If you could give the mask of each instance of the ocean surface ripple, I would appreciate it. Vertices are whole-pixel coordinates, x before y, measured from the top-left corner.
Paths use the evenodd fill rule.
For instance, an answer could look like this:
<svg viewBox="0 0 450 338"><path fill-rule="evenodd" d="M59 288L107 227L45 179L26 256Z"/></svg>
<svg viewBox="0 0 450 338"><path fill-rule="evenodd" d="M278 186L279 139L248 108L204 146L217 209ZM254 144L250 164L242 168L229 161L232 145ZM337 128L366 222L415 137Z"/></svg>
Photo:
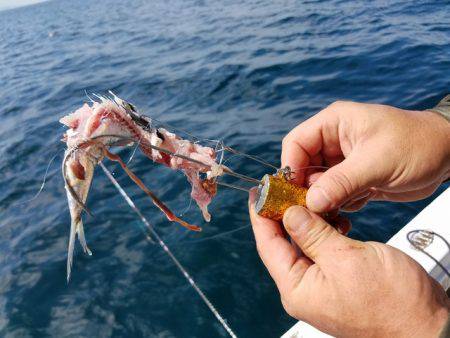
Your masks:
<svg viewBox="0 0 450 338"><path fill-rule="evenodd" d="M279 165L281 138L294 126L334 101L340 99L389 104L411 109L429 108L449 91L450 47L450 9L446 1L397 2L309 1L227 0L223 1L175 0L163 1L61 0L0 12L0 318L0 337L56 336L87 337L127 336L132 337L200 337L227 336L225 332L159 247L147 241L138 220L99 169L96 174L88 203L95 216L85 218L87 240L94 254L87 258L77 245L72 280L68 286L65 281L66 251L69 232L69 216L60 168L63 146L60 140L65 128L57 120L87 101L86 93L104 93L109 89L132 102L145 113L204 138L223 139L225 143ZM295 322L282 309L277 291L257 255L251 229L247 228L222 237L202 240L249 224L244 193L222 189L211 206L213 221L205 225L194 205L185 214L188 220L204 226L203 233L194 234L166 221L114 163L107 163L118 179L240 337L278 337ZM429 203L429 199L414 203L372 203L361 212L350 215L354 225L351 238L385 241ZM189 188L183 176L151 164L138 154L131 163L132 168L171 208L180 212L189 206ZM238 170L257 177L264 174L264 168L237 158L232 164ZM39 197L27 202L38 191L49 161L55 155L45 186Z"/></svg>

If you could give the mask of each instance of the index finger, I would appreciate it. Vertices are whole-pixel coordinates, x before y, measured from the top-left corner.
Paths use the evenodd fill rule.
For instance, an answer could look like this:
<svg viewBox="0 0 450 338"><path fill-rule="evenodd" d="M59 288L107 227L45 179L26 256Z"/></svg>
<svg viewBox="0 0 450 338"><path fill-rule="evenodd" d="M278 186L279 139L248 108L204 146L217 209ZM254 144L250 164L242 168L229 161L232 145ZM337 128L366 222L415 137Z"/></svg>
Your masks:
<svg viewBox="0 0 450 338"><path fill-rule="evenodd" d="M310 119L301 123L287 134L283 140L282 145L281 161L282 167L289 166L295 173L295 183L302 185L304 182L305 175L302 169L310 165L312 156L313 156L319 152L322 146L322 141L318 134L318 127L312 128L316 124L313 117Z"/></svg>
<svg viewBox="0 0 450 338"><path fill-rule="evenodd" d="M300 184L304 184L304 169L310 165L313 157L319 154L326 156L334 156L341 153L340 149L336 115L331 113L330 107L327 107L316 115L301 123L287 134L283 140L282 147L281 162L283 167L288 166L296 173L295 183Z"/></svg>

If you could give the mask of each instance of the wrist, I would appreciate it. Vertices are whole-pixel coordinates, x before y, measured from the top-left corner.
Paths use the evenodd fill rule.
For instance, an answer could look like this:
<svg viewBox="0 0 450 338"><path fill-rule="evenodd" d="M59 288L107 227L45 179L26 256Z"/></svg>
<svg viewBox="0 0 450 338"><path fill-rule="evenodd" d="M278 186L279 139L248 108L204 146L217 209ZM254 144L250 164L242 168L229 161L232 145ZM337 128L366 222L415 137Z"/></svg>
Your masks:
<svg viewBox="0 0 450 338"><path fill-rule="evenodd" d="M445 338L450 336L450 317L448 314L447 317L444 323L441 327L439 333L439 338Z"/></svg>
<svg viewBox="0 0 450 338"><path fill-rule="evenodd" d="M441 308L438 310L426 315L418 315L418 314L410 316L408 322L402 324L402 327L399 327L397 332L393 334L394 331L387 334L384 333L379 336L393 336L405 338L447 338L449 330L449 313L447 308Z"/></svg>
<svg viewBox="0 0 450 338"><path fill-rule="evenodd" d="M443 308L437 311L433 317L430 324L430 337L447 337L450 332L450 323L449 310L447 307L443 307Z"/></svg>
<svg viewBox="0 0 450 338"><path fill-rule="evenodd" d="M436 113L442 116L448 120L449 122L450 120L450 94L446 96L438 103L438 105L428 110Z"/></svg>
<svg viewBox="0 0 450 338"><path fill-rule="evenodd" d="M441 123L447 127L447 135L446 137L448 142L450 142L450 136L449 138L450 132L450 94L448 94L434 107L427 110L429 111L440 117L441 117ZM445 180L449 178L450 176L450 163L449 165L450 159L450 146L447 146L447 166L448 170L444 179Z"/></svg>
<svg viewBox="0 0 450 338"><path fill-rule="evenodd" d="M426 110L421 112L421 116L424 118L424 122L429 126L429 134L430 140L434 139L434 143L436 147L434 149L438 161L436 162L442 170L442 181L444 181L450 177L450 123L447 118L447 117L438 112L431 110Z"/></svg>

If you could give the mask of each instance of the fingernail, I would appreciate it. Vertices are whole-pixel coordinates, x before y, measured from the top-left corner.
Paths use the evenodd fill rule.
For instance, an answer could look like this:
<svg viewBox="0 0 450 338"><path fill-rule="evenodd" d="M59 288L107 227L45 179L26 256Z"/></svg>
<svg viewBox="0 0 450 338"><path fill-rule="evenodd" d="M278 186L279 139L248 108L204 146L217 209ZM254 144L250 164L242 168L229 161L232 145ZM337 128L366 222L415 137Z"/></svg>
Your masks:
<svg viewBox="0 0 450 338"><path fill-rule="evenodd" d="M256 199L257 191L257 187L252 187L249 191L249 198L248 202L249 206L253 204L254 204L254 203Z"/></svg>
<svg viewBox="0 0 450 338"><path fill-rule="evenodd" d="M297 231L301 227L307 225L311 219L311 215L307 209L300 206L294 206L287 209L285 213L283 218L283 222L285 226L289 231L293 232Z"/></svg>
<svg viewBox="0 0 450 338"><path fill-rule="evenodd" d="M331 206L332 205L331 201L328 196L321 187L317 187L313 186L308 190L306 200L307 198L307 204L309 209L316 212L320 212L327 211Z"/></svg>

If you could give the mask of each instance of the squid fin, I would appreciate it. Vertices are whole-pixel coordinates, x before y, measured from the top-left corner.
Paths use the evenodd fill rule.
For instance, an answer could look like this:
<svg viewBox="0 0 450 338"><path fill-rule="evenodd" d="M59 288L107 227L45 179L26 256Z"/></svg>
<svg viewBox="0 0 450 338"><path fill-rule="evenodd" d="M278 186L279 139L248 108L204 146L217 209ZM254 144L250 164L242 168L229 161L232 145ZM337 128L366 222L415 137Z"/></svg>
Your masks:
<svg viewBox="0 0 450 338"><path fill-rule="evenodd" d="M67 266L67 284L70 280L73 261L73 256L75 243L75 239L77 235L84 252L88 254L88 255L92 255L92 251L88 248L85 237L83 224L80 218L80 220L71 223L71 227L68 247Z"/></svg>
<svg viewBox="0 0 450 338"><path fill-rule="evenodd" d="M68 284L70 280L72 265L73 261L74 243L75 245L76 229L77 225L76 223L72 221L70 230L70 234L68 247L67 262L67 282Z"/></svg>
<svg viewBox="0 0 450 338"><path fill-rule="evenodd" d="M83 224L81 220L78 224L77 230L78 238L83 249L84 253L87 253L90 257L92 254L92 253L90 249L88 248L85 237Z"/></svg>

